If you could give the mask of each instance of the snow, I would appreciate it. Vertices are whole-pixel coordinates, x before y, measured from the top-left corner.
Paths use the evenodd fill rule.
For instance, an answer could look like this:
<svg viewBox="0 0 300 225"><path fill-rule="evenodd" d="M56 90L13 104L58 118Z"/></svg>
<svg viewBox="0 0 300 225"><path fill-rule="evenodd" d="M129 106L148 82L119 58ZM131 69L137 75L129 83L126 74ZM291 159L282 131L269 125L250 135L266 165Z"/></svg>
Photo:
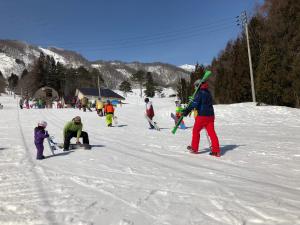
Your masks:
<svg viewBox="0 0 300 225"><path fill-rule="evenodd" d="M59 62L64 65L68 64L67 60L62 56L48 49L47 49L40 47L38 48L45 54L51 56L49 57L53 57L56 62Z"/></svg>
<svg viewBox="0 0 300 225"><path fill-rule="evenodd" d="M17 75L21 74L24 68L24 66L17 64L14 58L8 56L4 53L0 53L0 70L2 73L4 78L7 78L11 76L11 73L13 73Z"/></svg>
<svg viewBox="0 0 300 225"><path fill-rule="evenodd" d="M179 66L179 68L181 68L189 72L194 72L195 68L195 65L184 64L184 65Z"/></svg>
<svg viewBox="0 0 300 225"><path fill-rule="evenodd" d="M132 74L130 73L125 69L115 69L126 77L129 78L130 78Z"/></svg>
<svg viewBox="0 0 300 225"><path fill-rule="evenodd" d="M99 69L104 66L100 64L93 64L91 66L94 68Z"/></svg>
<svg viewBox="0 0 300 225"><path fill-rule="evenodd" d="M186 225L190 224L217 225L275 225L289 225L300 224L300 110L283 107L267 106L256 107L253 103L246 103L230 105L216 105L216 130L220 140L223 154L221 158L209 157L209 146L204 130L201 134L200 154L196 155L188 153L184 150L190 142L193 122L193 118L186 118L185 122L189 129L177 131L175 135L171 134L173 123L169 114L175 110L174 98L151 98L156 114L155 118L162 131L149 130L143 114L145 110L143 99L138 98L138 90L128 96L123 106L115 108L119 123L117 127L109 128L105 126L105 119L96 116L95 112L84 112L73 109L43 109L19 110L17 106L18 99L8 96L0 96L0 102L5 106L0 112L0 225L14 224L69 224L84 225L101 224ZM81 115L85 129L89 134L92 150L78 150L67 152L58 151L56 156L52 156L46 142L44 154L48 157L40 162L35 160L35 147L33 143L33 129L39 120L47 120L49 133L55 136L58 142L62 142L62 130L65 123L76 115Z"/></svg>

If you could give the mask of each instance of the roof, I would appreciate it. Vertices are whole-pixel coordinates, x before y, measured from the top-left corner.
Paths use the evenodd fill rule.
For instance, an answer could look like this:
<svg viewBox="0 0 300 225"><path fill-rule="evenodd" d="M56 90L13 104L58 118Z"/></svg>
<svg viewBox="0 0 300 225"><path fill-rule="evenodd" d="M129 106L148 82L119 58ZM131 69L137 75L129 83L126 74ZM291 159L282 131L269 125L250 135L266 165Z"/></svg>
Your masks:
<svg viewBox="0 0 300 225"><path fill-rule="evenodd" d="M111 90L112 89L104 88L100 88L101 96L102 97L111 98L115 98L124 100L125 98ZM79 88L78 90L84 95L91 96L99 97L99 92L97 88Z"/></svg>

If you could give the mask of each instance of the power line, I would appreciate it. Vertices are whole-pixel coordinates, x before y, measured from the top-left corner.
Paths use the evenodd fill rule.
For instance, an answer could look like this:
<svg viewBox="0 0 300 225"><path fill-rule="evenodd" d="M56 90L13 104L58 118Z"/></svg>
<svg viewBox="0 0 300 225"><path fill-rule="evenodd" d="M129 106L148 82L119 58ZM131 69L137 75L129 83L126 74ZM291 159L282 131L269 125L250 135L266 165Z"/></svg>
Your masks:
<svg viewBox="0 0 300 225"><path fill-rule="evenodd" d="M119 49L136 47L145 46L154 45L162 43L166 43L178 40L190 39L191 38L200 37L204 35L203 33L195 33L197 34L181 35L183 36L171 37L166 39L158 40L150 40L147 42L143 42L139 43L139 42L134 43L130 43L118 46L110 46L97 48L89 49L84 49L84 51L92 52L95 51L103 51ZM205 33L211 33L225 30L230 28L231 30L234 26L235 25L231 25L227 26L224 26L217 29L207 30L205 30Z"/></svg>
<svg viewBox="0 0 300 225"><path fill-rule="evenodd" d="M194 25L186 27L179 29L160 32L153 34L148 35L132 36L120 39L116 39L107 41L102 41L101 44L104 45L113 44L123 42L132 41L136 40L158 38L171 35L177 35L178 33L189 32L205 28L208 28L215 25L220 25L227 24L230 20L230 23L232 23L234 19L233 17L230 17L218 20L217 20L211 23L199 25ZM59 45L63 45L67 47L70 46L74 46L78 47L81 45L89 44L96 44L100 42L98 41L86 41L82 42L60 42L55 44ZM52 45L54 44L48 43L43 43L42 44L48 45Z"/></svg>

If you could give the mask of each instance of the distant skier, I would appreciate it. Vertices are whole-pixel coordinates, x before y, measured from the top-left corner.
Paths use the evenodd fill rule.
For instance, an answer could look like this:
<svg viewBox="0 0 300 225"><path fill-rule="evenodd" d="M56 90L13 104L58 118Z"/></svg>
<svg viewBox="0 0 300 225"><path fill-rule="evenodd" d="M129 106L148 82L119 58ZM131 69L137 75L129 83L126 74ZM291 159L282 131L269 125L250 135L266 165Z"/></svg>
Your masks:
<svg viewBox="0 0 300 225"><path fill-rule="evenodd" d="M154 111L153 106L151 101L149 101L149 98L145 98L145 100L144 100L146 104L146 114L149 119L152 120L154 116ZM154 129L155 127L149 122L150 128L148 129Z"/></svg>
<svg viewBox="0 0 300 225"><path fill-rule="evenodd" d="M176 109L175 113L176 111L175 117L176 115L176 124L177 122L182 115L183 109L180 103L180 101L175 101ZM186 129L186 127L184 121L182 120L180 124L180 128L182 129Z"/></svg>
<svg viewBox="0 0 300 225"><path fill-rule="evenodd" d="M40 121L37 127L35 127L34 132L34 142L37 149L37 154L36 158L37 160L41 160L45 158L43 154L44 147L43 144L45 138L49 137L49 135L47 131L45 131L46 125L47 127L47 122L45 121Z"/></svg>
<svg viewBox="0 0 300 225"><path fill-rule="evenodd" d="M23 98L20 98L19 103L20 109L23 109L24 102Z"/></svg>
<svg viewBox="0 0 300 225"><path fill-rule="evenodd" d="M86 112L86 108L88 108L88 98L87 97L83 97L81 100L81 107L82 107L84 112Z"/></svg>
<svg viewBox="0 0 300 225"><path fill-rule="evenodd" d="M108 127L112 127L112 122L114 115L114 108L110 101L111 100L107 100L107 102L104 108L104 110L106 117L106 122Z"/></svg>
<svg viewBox="0 0 300 225"><path fill-rule="evenodd" d="M83 144L89 144L89 140L88 133L83 131L82 130L83 125L79 116L76 116L76 117L72 119L72 121L67 122L64 127L63 133L64 137L64 147L63 151L69 151L70 141L73 137L76 137L76 144L80 144L79 138L82 137L83 139Z"/></svg>
<svg viewBox="0 0 300 225"><path fill-rule="evenodd" d="M200 131L204 128L206 129L212 143L212 150L210 154L217 157L220 157L220 150L218 138L215 131L214 126L214 122L215 118L214 113L212 96L208 89L208 84L209 83L205 82L201 84L200 89L196 94L194 99L192 103L188 108L183 111L183 115L186 116L190 113L190 111L196 108L198 113L194 124L192 136L192 141L191 146L186 147L192 153L196 153L198 152L200 137Z"/></svg>
<svg viewBox="0 0 300 225"><path fill-rule="evenodd" d="M96 100L96 106L97 114L102 117L103 115L103 111L104 105L100 98Z"/></svg>
<svg viewBox="0 0 300 225"><path fill-rule="evenodd" d="M29 99L27 98L26 97L25 102L26 109L30 109L29 103Z"/></svg>

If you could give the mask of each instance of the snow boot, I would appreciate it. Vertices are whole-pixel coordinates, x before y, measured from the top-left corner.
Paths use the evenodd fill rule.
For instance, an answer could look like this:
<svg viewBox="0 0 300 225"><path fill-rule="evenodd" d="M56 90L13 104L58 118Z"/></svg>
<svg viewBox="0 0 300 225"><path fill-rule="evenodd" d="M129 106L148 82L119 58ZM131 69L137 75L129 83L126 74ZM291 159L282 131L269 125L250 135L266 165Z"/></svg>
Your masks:
<svg viewBox="0 0 300 225"><path fill-rule="evenodd" d="M217 157L220 157L221 156L220 152L210 152L209 155Z"/></svg>
<svg viewBox="0 0 300 225"><path fill-rule="evenodd" d="M191 146L187 146L187 151L188 149L190 153L194 154L198 154L198 151L193 150Z"/></svg>

